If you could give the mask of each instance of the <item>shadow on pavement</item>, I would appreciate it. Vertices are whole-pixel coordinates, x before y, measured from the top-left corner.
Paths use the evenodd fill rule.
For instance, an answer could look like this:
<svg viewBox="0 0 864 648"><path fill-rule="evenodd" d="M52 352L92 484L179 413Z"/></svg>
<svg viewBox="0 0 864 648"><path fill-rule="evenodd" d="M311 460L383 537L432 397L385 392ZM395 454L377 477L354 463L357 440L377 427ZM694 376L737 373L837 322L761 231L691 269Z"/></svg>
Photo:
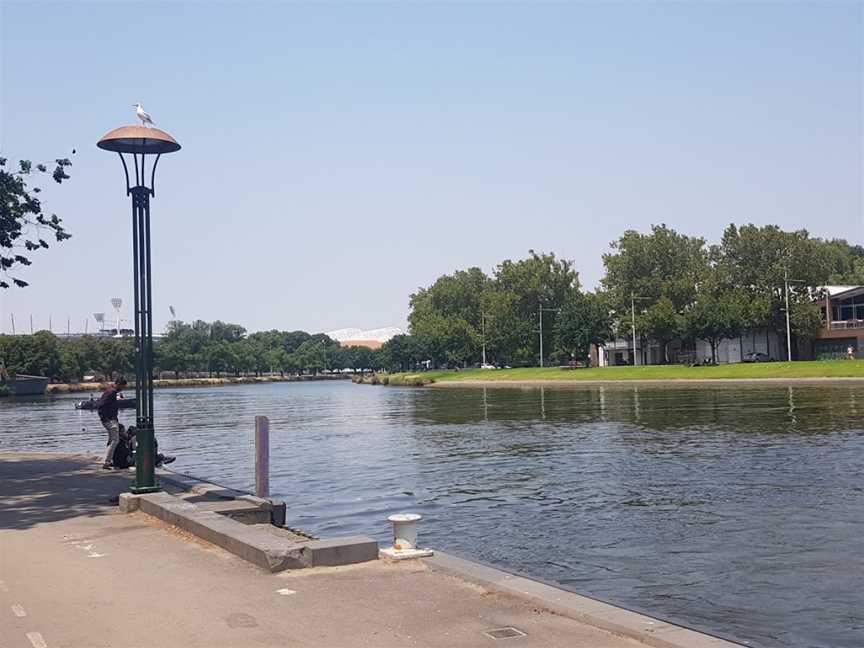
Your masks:
<svg viewBox="0 0 864 648"><path fill-rule="evenodd" d="M22 530L40 524L77 517L93 517L107 514L114 508L109 499L127 490L132 483L133 473L125 471L102 471L99 459L81 456L25 454L0 454L0 529L11 529Z"/></svg>

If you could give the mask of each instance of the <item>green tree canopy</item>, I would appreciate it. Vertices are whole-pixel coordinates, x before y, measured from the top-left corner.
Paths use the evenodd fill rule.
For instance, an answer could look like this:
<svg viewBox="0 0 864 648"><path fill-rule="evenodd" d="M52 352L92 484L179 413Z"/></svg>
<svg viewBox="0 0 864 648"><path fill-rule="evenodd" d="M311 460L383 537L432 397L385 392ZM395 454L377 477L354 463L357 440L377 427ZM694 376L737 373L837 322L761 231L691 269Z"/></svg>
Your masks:
<svg viewBox="0 0 864 648"><path fill-rule="evenodd" d="M574 292L563 304L554 328L554 348L562 359L574 358L587 361L590 353L590 344L602 345L612 337L610 311L602 296L594 293Z"/></svg>
<svg viewBox="0 0 864 648"><path fill-rule="evenodd" d="M8 159L0 157L0 288L8 288L12 285L23 287L28 286L27 282L11 274L18 267L31 265L30 254L36 250L50 248L45 236L53 236L56 242L60 242L72 236L62 227L62 221L56 214L46 215L43 210L43 204L38 195L42 189L38 186L28 186L26 179L36 174L48 174L48 165L39 163L34 166L29 160L19 160L17 171L10 171L7 166ZM52 177L58 184L69 178L67 170L71 165L70 159L55 159Z"/></svg>
<svg viewBox="0 0 864 648"><path fill-rule="evenodd" d="M743 296L732 293L726 293L718 295L704 294L699 296L696 302L686 313L684 328L689 336L707 341L711 348L712 362L717 363L717 347L721 340L736 337L742 333L745 320Z"/></svg>
<svg viewBox="0 0 864 648"><path fill-rule="evenodd" d="M812 238L806 230L785 231L774 225L760 227L750 224L739 227L733 224L725 230L720 244L711 250L720 283L745 295L747 300L758 306L745 308L743 312L749 325L772 329L785 348L785 280L789 280L790 320L793 336L812 339L821 324L817 306L812 303L818 295L817 290L835 278L855 278L842 272L854 272L856 252L844 242Z"/></svg>
<svg viewBox="0 0 864 648"><path fill-rule="evenodd" d="M556 258L555 254L539 254L530 249L528 258L517 260L506 260L499 264L491 279L476 267L442 276L429 287L421 289L411 296L409 321L416 359L431 360L434 364L465 365L479 363L484 339L486 344L487 359L501 363L529 364L538 360L538 346L539 308L545 308L543 320L544 334L550 338L555 326L556 312L579 287L578 276L571 261ZM553 350L549 344L547 355Z"/></svg>
<svg viewBox="0 0 864 648"><path fill-rule="evenodd" d="M668 299L676 313L680 313L695 300L697 287L708 268L708 251L704 239L683 235L664 225L653 225L649 234L643 234L630 229L611 245L613 252L602 255L606 273L601 283L608 293L611 305L622 315L630 311L631 295L640 298L640 303L649 304L656 303L662 298Z"/></svg>
<svg viewBox="0 0 864 648"><path fill-rule="evenodd" d="M637 332L644 338L651 339L659 343L662 353L662 363L668 363L668 344L682 335L685 324L685 317L677 311L671 299L664 295L655 302L649 305L640 313L637 324Z"/></svg>

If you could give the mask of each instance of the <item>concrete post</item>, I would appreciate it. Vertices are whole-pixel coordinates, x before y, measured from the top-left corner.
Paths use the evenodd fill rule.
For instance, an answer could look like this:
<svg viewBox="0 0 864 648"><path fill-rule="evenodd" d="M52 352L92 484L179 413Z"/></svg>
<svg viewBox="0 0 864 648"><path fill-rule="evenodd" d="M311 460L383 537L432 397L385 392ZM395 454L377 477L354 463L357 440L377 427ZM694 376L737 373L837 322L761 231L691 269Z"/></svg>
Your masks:
<svg viewBox="0 0 864 648"><path fill-rule="evenodd" d="M269 497L269 419L265 416L255 416L255 496L265 498Z"/></svg>

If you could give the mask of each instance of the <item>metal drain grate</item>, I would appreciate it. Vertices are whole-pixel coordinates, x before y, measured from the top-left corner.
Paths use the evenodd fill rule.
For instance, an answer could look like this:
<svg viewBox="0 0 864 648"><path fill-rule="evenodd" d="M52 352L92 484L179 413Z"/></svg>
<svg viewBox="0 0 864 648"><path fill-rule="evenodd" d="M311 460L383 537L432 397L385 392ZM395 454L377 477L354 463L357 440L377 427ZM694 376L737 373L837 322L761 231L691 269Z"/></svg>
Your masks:
<svg viewBox="0 0 864 648"><path fill-rule="evenodd" d="M526 633L513 627L503 627L505 628L500 628L484 631L484 634L489 637L496 640L522 637L527 636Z"/></svg>

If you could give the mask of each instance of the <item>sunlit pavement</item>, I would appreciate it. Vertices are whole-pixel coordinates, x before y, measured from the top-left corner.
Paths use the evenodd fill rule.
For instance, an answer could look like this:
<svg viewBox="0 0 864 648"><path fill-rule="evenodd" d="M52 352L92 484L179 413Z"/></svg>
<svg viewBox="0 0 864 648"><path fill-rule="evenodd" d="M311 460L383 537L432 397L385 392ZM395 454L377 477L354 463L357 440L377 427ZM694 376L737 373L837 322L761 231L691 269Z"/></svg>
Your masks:
<svg viewBox="0 0 864 648"><path fill-rule="evenodd" d="M124 648L158 646L192 648L278 646L356 647L423 646L460 647L494 645L609 648L637 647L643 645L544 611L517 598L489 593L479 587L429 570L417 562L394 564L379 562L350 567L266 573L233 556L141 514L124 515L108 500L128 487L132 474L102 471L96 458L39 454L0 454L0 645L4 648ZM488 632L515 627L515 638L496 639Z"/></svg>

